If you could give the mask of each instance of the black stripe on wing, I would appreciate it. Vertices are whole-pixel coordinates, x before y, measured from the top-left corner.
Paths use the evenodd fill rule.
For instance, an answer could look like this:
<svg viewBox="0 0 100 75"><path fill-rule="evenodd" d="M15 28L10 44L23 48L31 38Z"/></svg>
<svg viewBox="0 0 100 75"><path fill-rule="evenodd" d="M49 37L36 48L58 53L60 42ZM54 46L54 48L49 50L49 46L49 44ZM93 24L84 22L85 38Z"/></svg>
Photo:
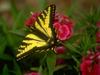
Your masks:
<svg viewBox="0 0 100 75"><path fill-rule="evenodd" d="M50 25L49 25L51 28L53 37L54 43L57 43L56 35L55 28L53 26L54 21L55 17L55 13L56 7L54 4L50 5L51 9L52 7L51 12L50 17L51 15L50 20L51 18L50 23Z"/></svg>
<svg viewBox="0 0 100 75"><path fill-rule="evenodd" d="M37 35L37 36L46 41L48 40L48 37L39 30L37 28L33 27L31 27L31 32L30 33Z"/></svg>
<svg viewBox="0 0 100 75"><path fill-rule="evenodd" d="M46 46L42 46L44 47L40 47L36 48L35 46L32 50L30 50L17 58L17 61L19 61L25 58L27 58L33 54L36 53L40 53L49 51L48 47Z"/></svg>

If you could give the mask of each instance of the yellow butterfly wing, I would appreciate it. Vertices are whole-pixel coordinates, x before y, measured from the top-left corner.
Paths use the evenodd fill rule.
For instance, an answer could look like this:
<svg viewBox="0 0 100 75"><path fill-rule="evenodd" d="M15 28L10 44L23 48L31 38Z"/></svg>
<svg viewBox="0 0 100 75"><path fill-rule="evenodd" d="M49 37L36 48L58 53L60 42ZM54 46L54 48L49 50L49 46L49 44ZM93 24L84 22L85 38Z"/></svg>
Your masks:
<svg viewBox="0 0 100 75"><path fill-rule="evenodd" d="M22 43L19 48L18 51L17 56L16 54L17 60L19 60L25 57L30 53L35 52L40 52L44 51L44 50L40 48L44 47L48 45L48 42L46 41L51 39L53 35L53 31L52 33L53 29L52 31L53 25L52 27L53 22L52 21L54 17L53 18L55 10L55 5L51 5L45 9L38 17L35 23L31 28L33 31L36 30L40 31L41 33L42 35L42 33L46 36L47 36L47 40L46 40L42 39L44 38L39 38L42 36L40 35L40 36L36 34L31 33L27 35L26 36L25 38L22 42ZM39 34L41 34L39 33L37 33Z"/></svg>
<svg viewBox="0 0 100 75"><path fill-rule="evenodd" d="M21 44L18 50L19 53L16 55L16 57L21 59L22 57L23 59L23 54L27 53L28 52L29 52L33 49L38 49L36 48L41 47L47 45L47 43L43 40L37 36L33 34L29 34L24 38L26 39L22 41L22 46ZM37 52L37 51L36 50L36 52ZM24 55L24 56L25 56L26 55Z"/></svg>
<svg viewBox="0 0 100 75"><path fill-rule="evenodd" d="M33 26L33 30L34 28L34 27L39 30L49 38L49 39L53 37L53 31L52 33L53 27L53 21L55 13L55 5L51 5L45 9L39 16L37 19L37 20Z"/></svg>

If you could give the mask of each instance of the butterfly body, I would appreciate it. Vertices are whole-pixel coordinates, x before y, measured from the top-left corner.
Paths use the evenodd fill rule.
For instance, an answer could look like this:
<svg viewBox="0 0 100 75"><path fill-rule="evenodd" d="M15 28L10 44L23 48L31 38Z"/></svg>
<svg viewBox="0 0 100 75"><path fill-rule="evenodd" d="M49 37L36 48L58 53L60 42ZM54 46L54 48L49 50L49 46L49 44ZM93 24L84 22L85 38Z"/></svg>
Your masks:
<svg viewBox="0 0 100 75"><path fill-rule="evenodd" d="M37 18L34 24L35 25L33 25L30 27L31 31L32 32L27 35L26 36L24 40L23 39L22 43L19 48L18 51L17 56L16 54L17 60L20 60L25 57L29 55L34 52L42 52L47 51L54 47L54 46L56 42L56 37L55 33L56 34L54 29L53 24L55 13L55 5L51 5L49 6L42 12L41 13Z"/></svg>

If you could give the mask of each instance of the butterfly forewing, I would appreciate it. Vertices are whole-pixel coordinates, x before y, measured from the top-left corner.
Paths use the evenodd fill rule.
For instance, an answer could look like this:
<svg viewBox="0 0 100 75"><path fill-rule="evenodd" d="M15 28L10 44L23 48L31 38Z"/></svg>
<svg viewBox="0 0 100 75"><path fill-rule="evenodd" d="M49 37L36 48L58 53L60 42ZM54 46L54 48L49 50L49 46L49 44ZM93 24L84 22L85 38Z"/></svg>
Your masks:
<svg viewBox="0 0 100 75"><path fill-rule="evenodd" d="M48 40L49 38L52 38L53 35L52 36L53 32L52 32L52 29L53 27L52 27L53 26L53 17L54 17L54 13L55 13L55 5L51 5L43 11L42 13L39 15L39 17L37 18L37 21L35 22L35 25L32 25L35 26L36 29L40 30L44 34L48 37ZM52 27L52 28L51 28Z"/></svg>

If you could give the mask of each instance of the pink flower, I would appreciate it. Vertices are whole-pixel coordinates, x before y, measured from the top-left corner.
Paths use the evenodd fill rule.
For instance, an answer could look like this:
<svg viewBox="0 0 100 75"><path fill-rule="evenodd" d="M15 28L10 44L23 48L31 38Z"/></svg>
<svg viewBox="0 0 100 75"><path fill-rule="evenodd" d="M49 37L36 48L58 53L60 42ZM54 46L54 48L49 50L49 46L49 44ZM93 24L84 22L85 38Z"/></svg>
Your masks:
<svg viewBox="0 0 100 75"><path fill-rule="evenodd" d="M100 41L100 21L98 21L96 25L98 29L98 31L96 33L96 41L99 45ZM100 51L100 46L98 46L100 45L96 46L96 51Z"/></svg>
<svg viewBox="0 0 100 75"><path fill-rule="evenodd" d="M37 72L28 72L30 73L26 73L23 75L41 75Z"/></svg>
<svg viewBox="0 0 100 75"><path fill-rule="evenodd" d="M96 32L96 42L99 43L100 43L100 32Z"/></svg>
<svg viewBox="0 0 100 75"><path fill-rule="evenodd" d="M99 51L97 52L96 53L94 58L96 63L99 64L100 64L100 52Z"/></svg>
<svg viewBox="0 0 100 75"><path fill-rule="evenodd" d="M96 46L96 51L100 51L100 46Z"/></svg>
<svg viewBox="0 0 100 75"><path fill-rule="evenodd" d="M100 28L100 22L99 20L96 24L97 27Z"/></svg>
<svg viewBox="0 0 100 75"><path fill-rule="evenodd" d="M56 65L60 65L65 63L63 62L65 62L63 58L57 58L56 61Z"/></svg>
<svg viewBox="0 0 100 75"><path fill-rule="evenodd" d="M55 52L58 54L63 54L65 51L65 47L63 46L58 46L60 47L55 47Z"/></svg>
<svg viewBox="0 0 100 75"><path fill-rule="evenodd" d="M95 55L94 60L95 60L94 64L90 73L90 75L100 75L100 52L97 52Z"/></svg>
<svg viewBox="0 0 100 75"><path fill-rule="evenodd" d="M59 47L55 47L55 50L56 54L64 54L65 50L65 47L63 46L57 46ZM56 65L60 65L65 63L63 62L65 62L63 58L57 58L56 61Z"/></svg>
<svg viewBox="0 0 100 75"><path fill-rule="evenodd" d="M72 32L70 28L68 28L70 27L66 25L62 25L58 23L54 23L54 26L56 30L57 36L58 39L63 41L68 39L72 36ZM57 27L57 28L56 29L56 27Z"/></svg>
<svg viewBox="0 0 100 75"><path fill-rule="evenodd" d="M89 53L90 54L86 57L84 57L82 58L82 62L80 66L80 67L82 74L83 75L89 75L89 74L91 70L91 65L93 61L92 58L93 60L93 55Z"/></svg>
<svg viewBox="0 0 100 75"><path fill-rule="evenodd" d="M94 65L89 75L100 75L100 64L94 64Z"/></svg>
<svg viewBox="0 0 100 75"><path fill-rule="evenodd" d="M73 30L73 23L72 22L68 17L57 13L55 16L54 25L54 29L55 27L56 33L58 35L56 35L59 40L63 41L68 39L72 36Z"/></svg>
<svg viewBox="0 0 100 75"><path fill-rule="evenodd" d="M33 25L34 25L34 23L39 15L41 13L34 13L25 21L25 25L29 27Z"/></svg>
<svg viewBox="0 0 100 75"><path fill-rule="evenodd" d="M90 60L85 60L84 62L83 60L83 64L82 62L80 66L81 68L82 75L89 75L89 73L91 70L91 65L92 61Z"/></svg>
<svg viewBox="0 0 100 75"><path fill-rule="evenodd" d="M85 57L83 57L82 62L80 66L80 67L82 74L83 75L99 75L100 73L100 52L92 53L92 52Z"/></svg>

